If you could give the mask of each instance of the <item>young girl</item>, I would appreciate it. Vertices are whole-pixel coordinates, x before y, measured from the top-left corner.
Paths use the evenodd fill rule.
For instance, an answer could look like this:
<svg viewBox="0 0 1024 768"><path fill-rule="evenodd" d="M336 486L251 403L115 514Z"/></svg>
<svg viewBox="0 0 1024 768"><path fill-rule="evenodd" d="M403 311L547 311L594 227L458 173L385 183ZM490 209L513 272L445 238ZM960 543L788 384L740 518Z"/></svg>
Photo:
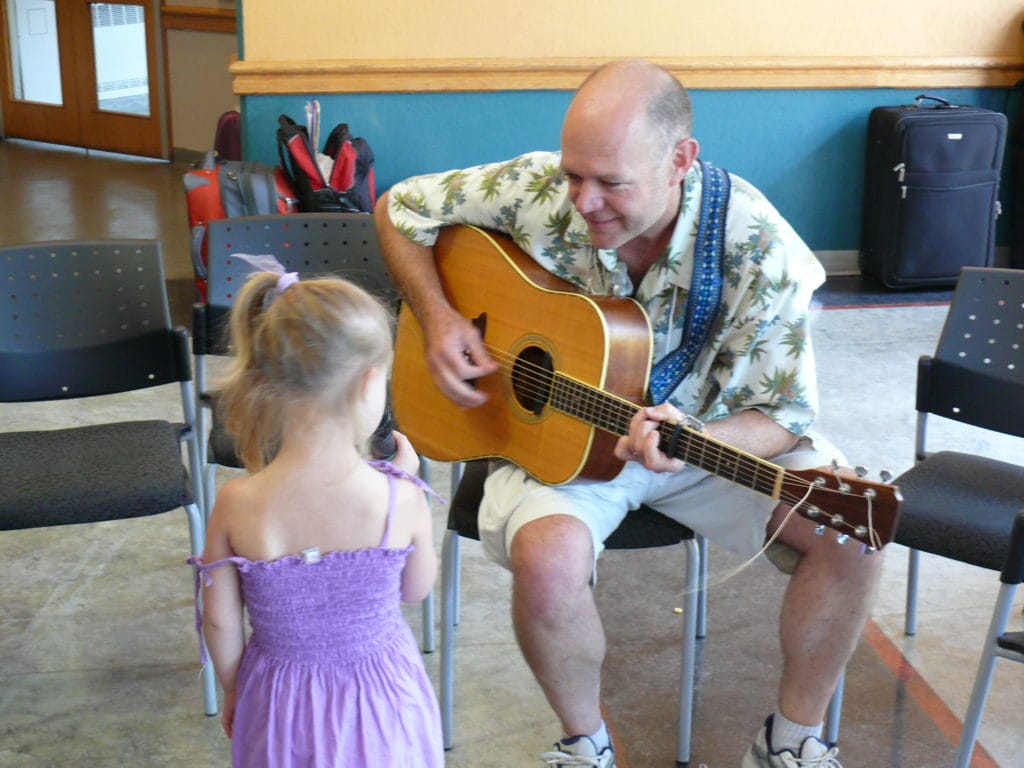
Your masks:
<svg viewBox="0 0 1024 768"><path fill-rule="evenodd" d="M396 465L364 458L364 445L384 413L391 348L390 315L362 289L337 277L300 281L273 262L276 272L255 272L238 295L229 323L235 359L220 397L227 424L250 475L230 480L217 495L202 556L194 559L203 585L203 632L224 692L223 728L232 741L232 763L237 767L338 766L376 768L441 768L443 761L438 706L413 635L400 610L400 601L419 601L429 593L437 571L430 514L422 483L412 475L419 463L405 436L397 435ZM252 632L247 643L242 610L247 609Z"/></svg>

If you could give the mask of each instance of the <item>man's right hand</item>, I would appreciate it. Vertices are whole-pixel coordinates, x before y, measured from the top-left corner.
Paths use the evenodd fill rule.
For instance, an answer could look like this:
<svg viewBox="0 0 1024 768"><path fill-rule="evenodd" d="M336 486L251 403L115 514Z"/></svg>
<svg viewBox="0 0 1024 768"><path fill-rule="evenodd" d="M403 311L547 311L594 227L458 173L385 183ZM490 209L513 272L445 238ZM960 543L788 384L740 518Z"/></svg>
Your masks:
<svg viewBox="0 0 1024 768"><path fill-rule="evenodd" d="M458 405L468 408L479 406L487 400L487 395L475 387L475 380L499 371L499 366L488 352L477 328L449 306L432 316L424 327L425 337L425 353L428 366L439 389Z"/></svg>

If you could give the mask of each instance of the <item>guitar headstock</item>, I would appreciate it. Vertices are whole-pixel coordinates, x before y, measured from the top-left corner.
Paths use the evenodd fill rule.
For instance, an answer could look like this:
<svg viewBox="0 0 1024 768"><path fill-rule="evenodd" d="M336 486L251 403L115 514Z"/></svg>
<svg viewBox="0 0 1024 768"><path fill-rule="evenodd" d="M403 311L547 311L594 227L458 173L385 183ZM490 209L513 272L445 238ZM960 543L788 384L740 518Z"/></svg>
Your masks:
<svg viewBox="0 0 1024 768"><path fill-rule="evenodd" d="M798 504L796 512L827 530L835 530L844 542L848 537L878 550L894 539L902 498L898 487L885 483L872 482L844 472L814 469L796 471L787 469L783 484L783 500L791 504Z"/></svg>

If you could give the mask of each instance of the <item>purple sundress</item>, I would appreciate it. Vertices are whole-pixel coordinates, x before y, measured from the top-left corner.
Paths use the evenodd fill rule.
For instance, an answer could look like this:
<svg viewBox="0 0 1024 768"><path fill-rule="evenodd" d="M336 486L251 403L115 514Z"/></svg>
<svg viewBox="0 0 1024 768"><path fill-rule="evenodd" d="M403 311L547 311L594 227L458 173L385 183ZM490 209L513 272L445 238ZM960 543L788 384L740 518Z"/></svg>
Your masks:
<svg viewBox="0 0 1024 768"><path fill-rule="evenodd" d="M443 768L444 762L438 704L414 636L400 609L400 576L412 547L389 548L389 533L396 502L396 477L404 477L426 488L422 482L385 462L371 461L372 465L388 475L390 494L385 530L379 547L321 554L313 550L267 562L234 557L207 564L194 557L200 575L231 562L237 566L252 632L239 666L231 764L243 768Z"/></svg>

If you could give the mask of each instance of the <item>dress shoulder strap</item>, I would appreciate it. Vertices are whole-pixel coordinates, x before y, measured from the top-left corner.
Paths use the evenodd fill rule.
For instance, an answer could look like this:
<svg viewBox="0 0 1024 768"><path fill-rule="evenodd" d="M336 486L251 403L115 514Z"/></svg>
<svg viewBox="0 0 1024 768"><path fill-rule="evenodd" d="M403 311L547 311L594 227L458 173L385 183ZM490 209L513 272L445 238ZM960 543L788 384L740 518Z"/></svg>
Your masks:
<svg viewBox="0 0 1024 768"><path fill-rule="evenodd" d="M402 479L411 482L425 492L435 497L443 503L444 499L433 490L427 483L417 476L408 473L387 461L374 459L368 462L371 466L387 476L389 483L389 496L384 533L379 547L388 548L392 520L397 504L397 480Z"/></svg>
<svg viewBox="0 0 1024 768"><path fill-rule="evenodd" d="M390 534L392 521L397 504L397 479L395 475L388 473L387 475L389 495L384 530L380 544L380 548L388 548L390 541Z"/></svg>

